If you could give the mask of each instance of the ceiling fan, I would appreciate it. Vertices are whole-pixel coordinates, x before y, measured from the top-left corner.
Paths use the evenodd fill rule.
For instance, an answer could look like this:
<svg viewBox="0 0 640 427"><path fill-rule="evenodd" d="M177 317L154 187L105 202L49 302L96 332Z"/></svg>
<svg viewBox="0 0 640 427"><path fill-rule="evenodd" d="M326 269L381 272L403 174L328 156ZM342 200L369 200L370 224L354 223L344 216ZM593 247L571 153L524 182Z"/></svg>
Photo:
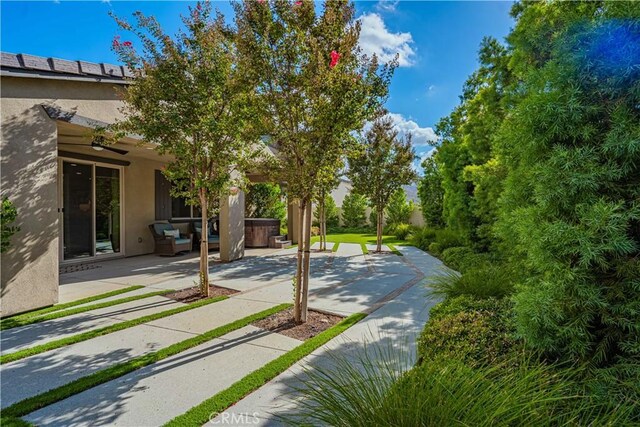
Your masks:
<svg viewBox="0 0 640 427"><path fill-rule="evenodd" d="M104 138L100 137L96 137L91 141L90 145L85 144L81 143L73 143L59 142L59 145L69 145L90 147L97 151L107 150L108 151L114 152L121 155L127 155L128 151L112 147L108 145L103 145Z"/></svg>

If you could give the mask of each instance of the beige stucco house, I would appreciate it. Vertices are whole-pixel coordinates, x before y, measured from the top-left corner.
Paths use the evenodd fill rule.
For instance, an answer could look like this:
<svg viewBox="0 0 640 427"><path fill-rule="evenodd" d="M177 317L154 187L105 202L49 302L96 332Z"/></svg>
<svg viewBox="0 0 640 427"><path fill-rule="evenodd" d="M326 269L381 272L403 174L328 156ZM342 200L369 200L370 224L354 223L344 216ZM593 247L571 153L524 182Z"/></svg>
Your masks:
<svg viewBox="0 0 640 427"><path fill-rule="evenodd" d="M10 249L1 256L1 315L5 316L57 303L59 268L68 264L147 254L154 252L154 242L148 226L157 221L173 221L178 228L186 228L198 214L182 200L170 198L168 185L160 171L167 160L156 153L153 146L128 137L108 149L96 144L91 132L97 127L114 122L121 114L119 92L126 90L130 76L126 68L116 65L1 53L1 180L1 194L8 197L18 209L19 232L12 237ZM220 225L220 258L231 262L244 255L244 195L240 193L221 200Z"/></svg>

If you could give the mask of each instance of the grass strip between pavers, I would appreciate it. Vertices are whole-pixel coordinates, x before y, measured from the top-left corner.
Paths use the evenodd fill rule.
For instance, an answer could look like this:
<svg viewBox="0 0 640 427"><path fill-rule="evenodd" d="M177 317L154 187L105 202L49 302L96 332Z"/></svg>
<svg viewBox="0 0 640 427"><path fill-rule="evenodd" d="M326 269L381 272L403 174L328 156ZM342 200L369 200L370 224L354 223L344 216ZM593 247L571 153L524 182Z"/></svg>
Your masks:
<svg viewBox="0 0 640 427"><path fill-rule="evenodd" d="M369 253L366 243L360 243L360 244L363 254L365 254L365 255Z"/></svg>
<svg viewBox="0 0 640 427"><path fill-rule="evenodd" d="M271 308L245 317L230 323L213 329L204 333L171 345L155 352L146 354L78 379L70 383L18 402L2 410L2 416L0 424L4 427L6 422L20 421L27 424L14 424L18 425L31 425L25 421L18 418L79 393L174 355L217 338L290 307L292 304L286 303Z"/></svg>
<svg viewBox="0 0 640 427"><path fill-rule="evenodd" d="M336 242L338 243L334 243L332 250L332 252L336 253L340 245L340 242Z"/></svg>
<svg viewBox="0 0 640 427"><path fill-rule="evenodd" d="M202 426L210 420L211 413L220 413L283 372L295 363L350 327L365 317L365 313L357 313L348 317L337 324L303 343L297 347L273 360L262 367L254 371L224 390L220 392L165 424L164 427Z"/></svg>
<svg viewBox="0 0 640 427"><path fill-rule="evenodd" d="M387 245L393 254L400 256L404 256L403 255L395 246L391 244L387 244Z"/></svg>
<svg viewBox="0 0 640 427"><path fill-rule="evenodd" d="M0 364L4 364L62 347L91 339L100 336L108 334L172 315L197 308L227 299L229 296L220 296L218 297L202 300L172 309L160 312L123 322L64 338L33 347L0 356Z"/></svg>
<svg viewBox="0 0 640 427"><path fill-rule="evenodd" d="M74 308L67 310L55 312L40 316L34 316L21 319L9 319L0 325L0 330L5 330L17 327L24 326L41 322L55 319L85 312L98 309L106 308L112 306L126 303L155 296L159 296L173 292L175 290L162 290L118 299L101 303L93 304L87 306Z"/></svg>
<svg viewBox="0 0 640 427"><path fill-rule="evenodd" d="M100 294L74 301L55 305L18 314L1 319L0 320L0 329L3 329L2 325L7 321L12 320L35 317L45 314L92 302L98 300L118 295L136 290L145 287L141 285L137 285Z"/></svg>

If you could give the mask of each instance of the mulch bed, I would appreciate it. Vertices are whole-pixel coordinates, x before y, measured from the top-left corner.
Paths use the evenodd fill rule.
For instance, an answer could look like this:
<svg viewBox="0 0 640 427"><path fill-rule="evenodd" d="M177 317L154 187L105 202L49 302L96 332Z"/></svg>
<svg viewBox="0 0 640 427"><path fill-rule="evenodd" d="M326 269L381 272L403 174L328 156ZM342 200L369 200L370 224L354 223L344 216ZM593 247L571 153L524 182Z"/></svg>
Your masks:
<svg viewBox="0 0 640 427"><path fill-rule="evenodd" d="M187 288L163 295L164 296L183 303L190 303L205 299L201 294L199 285L194 287ZM210 294L209 298L219 297L220 296L231 295L239 292L239 291L214 285L210 285L209 290Z"/></svg>
<svg viewBox="0 0 640 427"><path fill-rule="evenodd" d="M343 320L342 316L333 315L311 310L308 311L307 322L302 324L296 324L293 319L293 308L289 308L268 317L252 323L252 325L269 331L276 332L289 337L303 341L311 338L328 329Z"/></svg>

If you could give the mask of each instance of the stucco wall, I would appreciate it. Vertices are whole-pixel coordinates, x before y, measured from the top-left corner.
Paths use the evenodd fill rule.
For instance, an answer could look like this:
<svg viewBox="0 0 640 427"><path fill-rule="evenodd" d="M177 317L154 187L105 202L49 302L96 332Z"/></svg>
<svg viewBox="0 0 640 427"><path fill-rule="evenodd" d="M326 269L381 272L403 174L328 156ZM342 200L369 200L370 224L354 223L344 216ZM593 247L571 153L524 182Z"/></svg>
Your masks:
<svg viewBox="0 0 640 427"><path fill-rule="evenodd" d="M1 193L12 201L18 211L17 225L21 229L11 239L11 248L1 256L1 312L2 316L56 303L58 294L58 244L57 181L56 124L48 118L43 110L28 99L23 100L4 98L5 87L9 84L3 78L1 107L2 127L0 147L1 165Z"/></svg>
<svg viewBox="0 0 640 427"><path fill-rule="evenodd" d="M114 86L99 83L64 81L10 77L2 77L0 97L2 136L0 143L1 168L0 181L2 195L9 197L19 211L16 223L21 229L11 240L12 246L1 258L1 302L2 316L57 303L58 287L58 265L59 243L58 239L57 140L56 123L48 117L40 106L44 103L54 104L62 109L95 119L110 122L119 116L118 108L121 104Z"/></svg>

